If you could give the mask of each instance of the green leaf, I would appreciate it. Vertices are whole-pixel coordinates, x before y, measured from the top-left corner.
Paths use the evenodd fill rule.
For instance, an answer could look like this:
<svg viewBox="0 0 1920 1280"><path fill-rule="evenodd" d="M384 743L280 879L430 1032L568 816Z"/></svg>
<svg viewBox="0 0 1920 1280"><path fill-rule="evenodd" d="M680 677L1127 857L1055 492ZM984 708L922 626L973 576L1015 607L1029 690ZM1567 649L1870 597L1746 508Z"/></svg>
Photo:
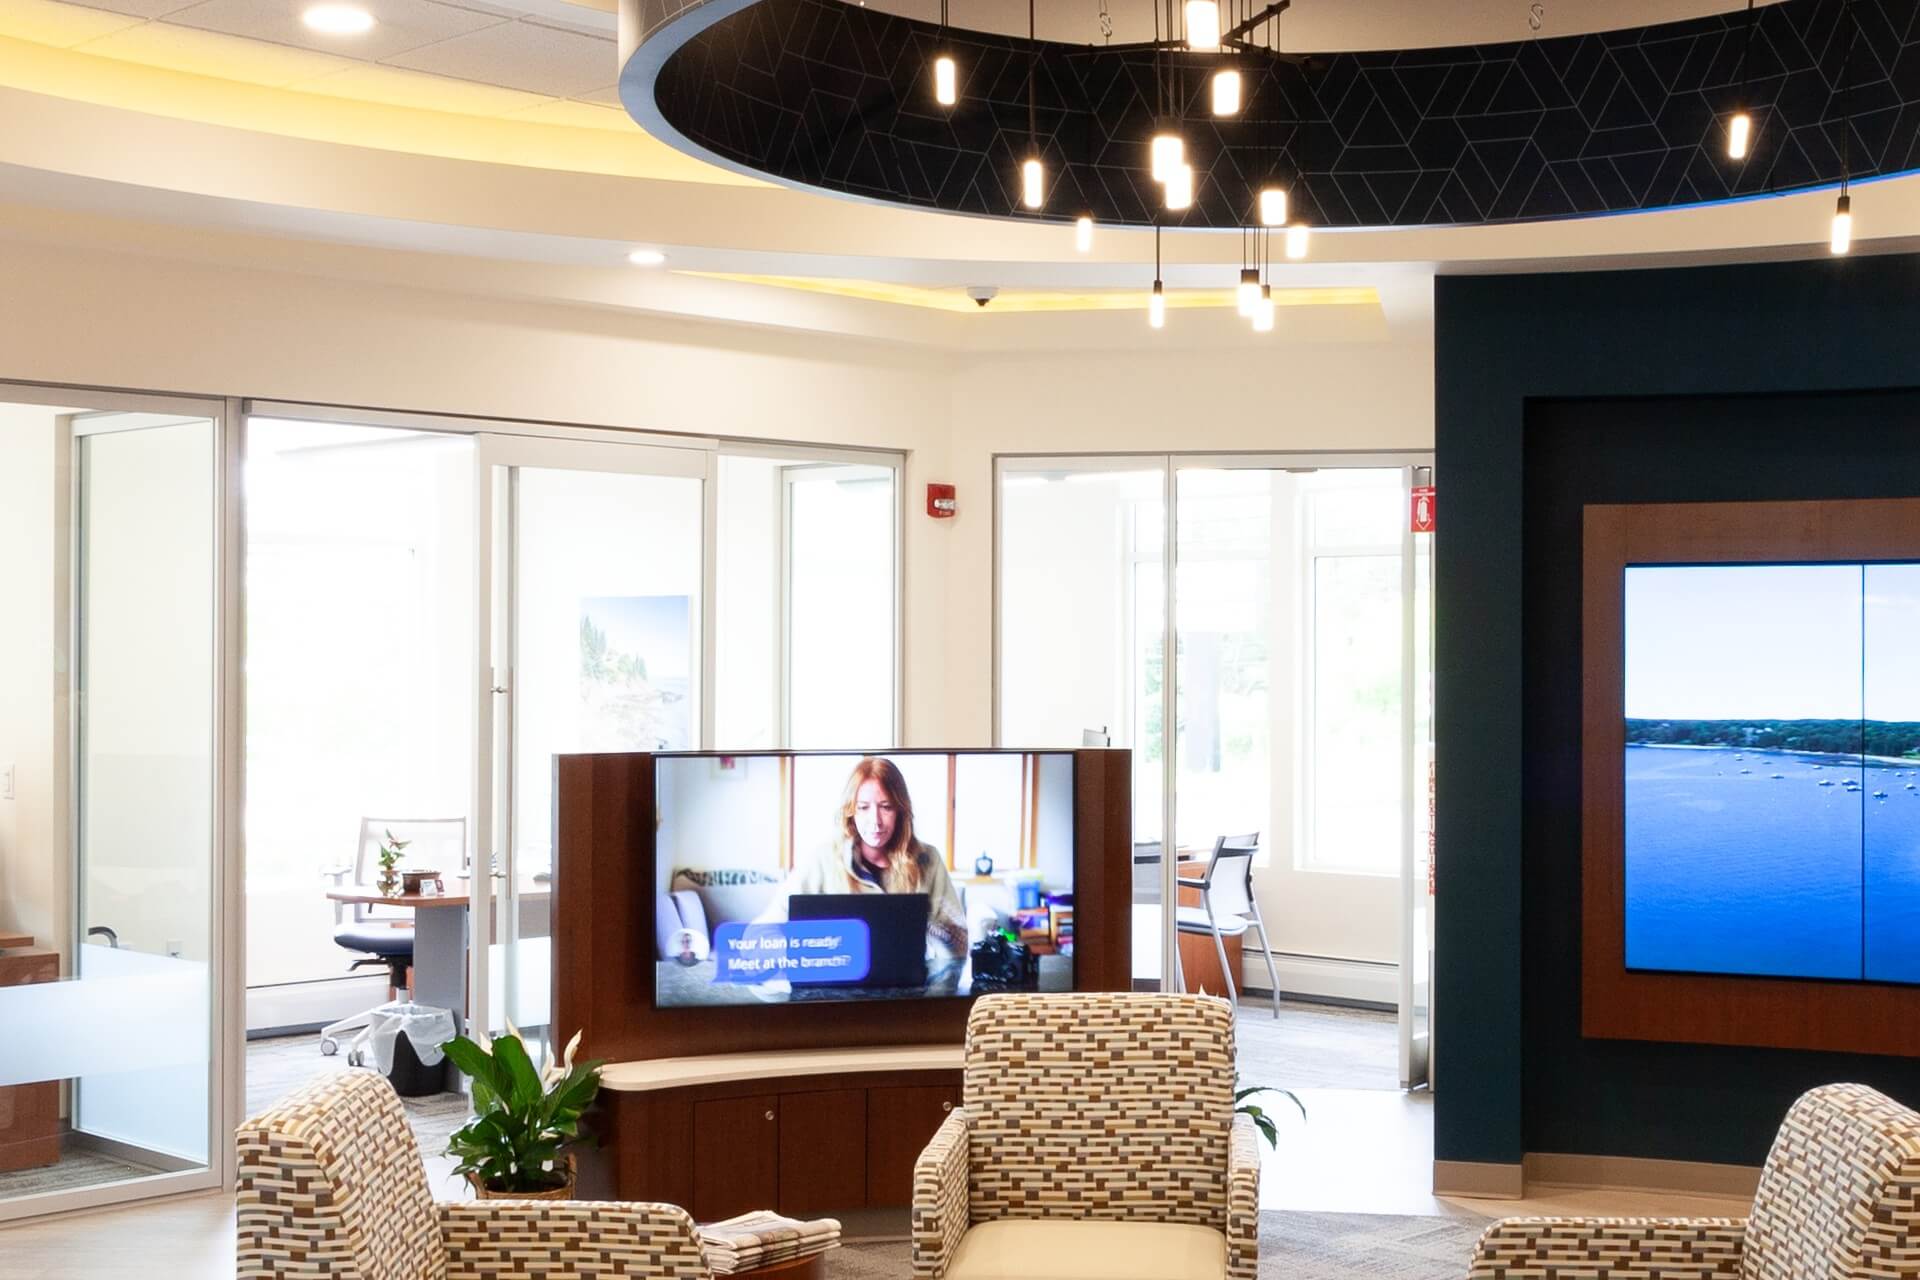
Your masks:
<svg viewBox="0 0 1920 1280"><path fill-rule="evenodd" d="M494 1058L466 1036L457 1036L441 1045L444 1053L452 1060L458 1069L478 1082L483 1082L496 1093L508 1092L505 1079L500 1072L500 1065Z"/></svg>
<svg viewBox="0 0 1920 1280"><path fill-rule="evenodd" d="M534 1107L544 1094L538 1071L520 1040L511 1035L493 1041L494 1059L501 1069L503 1077L499 1085L499 1092L511 1099L514 1110L524 1110Z"/></svg>

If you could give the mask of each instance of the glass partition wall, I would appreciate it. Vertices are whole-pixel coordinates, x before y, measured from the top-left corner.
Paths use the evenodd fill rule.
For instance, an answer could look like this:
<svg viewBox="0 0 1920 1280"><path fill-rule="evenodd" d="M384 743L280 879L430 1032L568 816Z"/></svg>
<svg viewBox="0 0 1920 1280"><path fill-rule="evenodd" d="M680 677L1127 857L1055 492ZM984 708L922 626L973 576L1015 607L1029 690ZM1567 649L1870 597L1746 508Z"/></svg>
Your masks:
<svg viewBox="0 0 1920 1280"><path fill-rule="evenodd" d="M1398 967L1413 982L1388 998L1402 1006L1401 1083L1423 1079L1427 980L1425 771L1429 750L1427 623L1430 534L1415 539L1408 519L1413 469L1398 457L1000 459L998 480L997 734L1001 745L1072 746L1089 730L1134 751L1135 985L1154 988L1169 971L1178 983L1221 991L1218 965L1192 979L1182 972L1170 900L1197 913L1198 893L1173 881L1203 874L1218 839L1254 838L1253 891L1278 969L1292 956ZM1257 933L1247 932L1235 990L1273 985Z"/></svg>
<svg viewBox="0 0 1920 1280"><path fill-rule="evenodd" d="M11 564L3 574L10 611L0 680L0 753L8 762L9 822L0 840L0 1220L216 1186L228 1171L225 1071L232 955L222 852L228 833L222 763L226 746L221 599L226 581L225 404L71 393L80 403L0 403L0 503Z"/></svg>

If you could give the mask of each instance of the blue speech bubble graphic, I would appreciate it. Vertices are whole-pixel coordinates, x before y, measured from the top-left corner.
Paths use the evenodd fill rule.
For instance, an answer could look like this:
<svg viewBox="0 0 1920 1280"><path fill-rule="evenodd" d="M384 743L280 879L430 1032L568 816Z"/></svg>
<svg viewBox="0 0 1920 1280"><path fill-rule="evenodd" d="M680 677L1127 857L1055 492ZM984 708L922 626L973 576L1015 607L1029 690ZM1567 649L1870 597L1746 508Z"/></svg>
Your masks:
<svg viewBox="0 0 1920 1280"><path fill-rule="evenodd" d="M717 927L714 934L715 982L755 984L781 977L793 983L842 983L863 980L871 969L871 937L867 922L856 919L822 919L793 922L763 923L728 922Z"/></svg>

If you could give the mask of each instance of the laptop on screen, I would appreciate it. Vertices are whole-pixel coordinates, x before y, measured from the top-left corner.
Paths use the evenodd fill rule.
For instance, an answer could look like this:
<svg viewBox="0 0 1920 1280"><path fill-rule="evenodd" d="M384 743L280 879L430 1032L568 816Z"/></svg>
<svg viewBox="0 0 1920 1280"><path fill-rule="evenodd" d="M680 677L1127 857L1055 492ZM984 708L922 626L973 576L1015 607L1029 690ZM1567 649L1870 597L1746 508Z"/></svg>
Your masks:
<svg viewBox="0 0 1920 1280"><path fill-rule="evenodd" d="M908 894L857 893L853 894L803 894L790 897L787 912L791 921L834 919L862 920L870 933L870 966L866 977L850 981L809 979L794 974L790 980L795 984L885 988L926 986L928 977L925 953L931 896L923 893Z"/></svg>

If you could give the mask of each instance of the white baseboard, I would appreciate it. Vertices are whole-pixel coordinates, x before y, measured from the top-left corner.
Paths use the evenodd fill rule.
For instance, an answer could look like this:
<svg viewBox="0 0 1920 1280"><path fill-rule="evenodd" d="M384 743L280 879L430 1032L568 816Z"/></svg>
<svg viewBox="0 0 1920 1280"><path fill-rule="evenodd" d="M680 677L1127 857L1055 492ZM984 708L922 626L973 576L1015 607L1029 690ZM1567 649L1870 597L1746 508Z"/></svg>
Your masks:
<svg viewBox="0 0 1920 1280"><path fill-rule="evenodd" d="M1397 1009L1399 1001L1399 966L1389 963L1274 953L1274 965L1283 995L1375 1004ZM1246 948L1241 961L1241 991L1265 994L1270 984L1266 963L1257 948Z"/></svg>
<svg viewBox="0 0 1920 1280"><path fill-rule="evenodd" d="M324 1025L373 1007L387 999L386 979L381 975L249 988L246 992L246 1026L249 1031Z"/></svg>

